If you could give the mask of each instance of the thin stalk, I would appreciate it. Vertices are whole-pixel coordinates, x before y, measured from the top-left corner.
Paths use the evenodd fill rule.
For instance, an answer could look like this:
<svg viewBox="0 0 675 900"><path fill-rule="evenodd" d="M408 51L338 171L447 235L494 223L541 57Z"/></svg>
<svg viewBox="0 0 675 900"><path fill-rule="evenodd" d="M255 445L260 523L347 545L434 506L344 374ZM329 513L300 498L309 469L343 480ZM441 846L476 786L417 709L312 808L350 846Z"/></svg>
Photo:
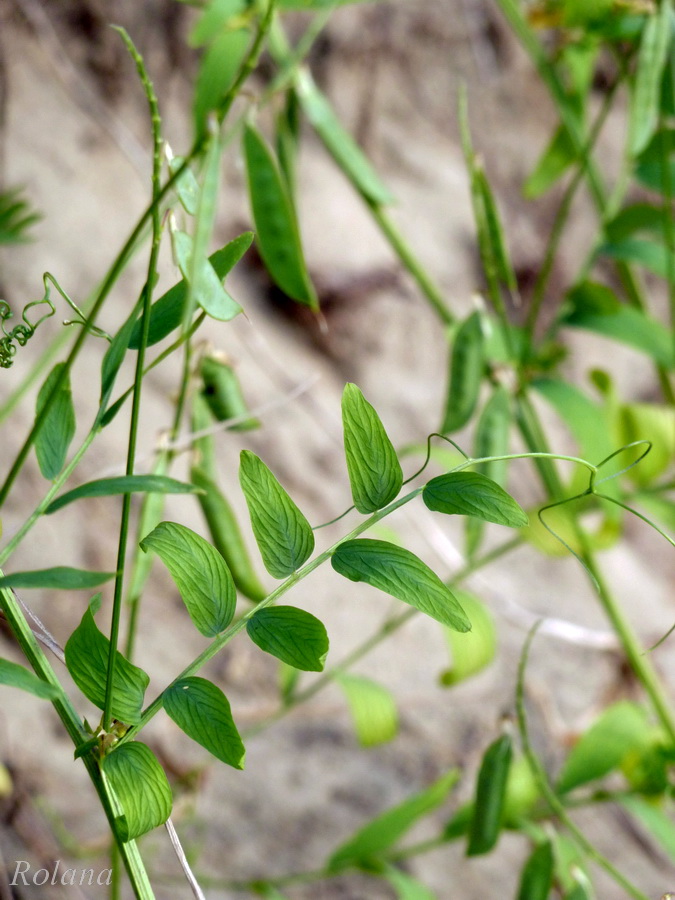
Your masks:
<svg viewBox="0 0 675 900"><path fill-rule="evenodd" d="M356 647L338 664L315 679L308 687L289 698L278 710L263 721L242 733L243 738L252 737L287 715L295 708L310 699L322 690L338 676L347 671L377 646L406 624L409 620L418 614L419 610L412 608L401 613L385 622L376 632ZM468 563L450 579L444 583L450 588L456 587L477 570L481 569L515 549L523 543L523 538L519 536L502 544Z"/></svg>
<svg viewBox="0 0 675 900"><path fill-rule="evenodd" d="M590 578L605 613L620 642L632 670L648 696L658 719L675 746L675 717L666 693L649 657L645 655L641 644L608 587L598 566L586 533L573 516L572 520L575 536L581 549L578 556ZM523 393L519 398L519 423L521 432L528 446L542 446L543 432L538 417L527 396ZM562 498L563 488L554 466L548 461L545 468L539 470L552 499Z"/></svg>
<svg viewBox="0 0 675 900"><path fill-rule="evenodd" d="M161 121L157 99L152 84L149 79L142 59L130 39L122 29L118 28L135 62L146 93L150 112L153 140L152 203L152 240L146 280L143 293L143 305L141 315L141 335L137 355L125 475L133 475L137 445L145 355L148 343L150 323L150 310L154 286L157 280L157 270L162 231L160 208L161 186ZM132 495L126 493L123 498L119 537L116 572L111 620L105 699L102 722L105 729L109 730L112 723L112 710L121 614L123 602L123 585Z"/></svg>
<svg viewBox="0 0 675 900"><path fill-rule="evenodd" d="M533 291L532 301L526 321L526 327L530 335L533 335L549 281L562 236L569 217L570 210L578 189L584 178L586 167L585 161L590 155L605 124L618 88L621 83L621 78L617 78L606 95L601 108L592 126L582 149L582 157L578 162L577 170L566 189L556 215L546 248L543 261Z"/></svg>
<svg viewBox="0 0 675 900"><path fill-rule="evenodd" d="M607 872L614 881L629 895L637 900L649 900L646 896L638 889L601 853L570 818L564 805L550 785L546 774L530 743L524 697L524 687L525 673L530 647L538 626L535 625L529 634L524 646L519 665L516 704L519 729L524 752L540 791L553 812L568 830L581 850L592 860Z"/></svg>

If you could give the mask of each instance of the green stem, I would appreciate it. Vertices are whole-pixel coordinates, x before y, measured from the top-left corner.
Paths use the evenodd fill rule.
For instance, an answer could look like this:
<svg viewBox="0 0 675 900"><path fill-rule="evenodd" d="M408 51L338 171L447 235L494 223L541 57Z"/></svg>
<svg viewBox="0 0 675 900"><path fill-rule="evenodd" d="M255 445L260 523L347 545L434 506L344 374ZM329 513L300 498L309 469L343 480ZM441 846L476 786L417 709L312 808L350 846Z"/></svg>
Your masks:
<svg viewBox="0 0 675 900"><path fill-rule="evenodd" d="M162 231L160 209L161 187L161 120L156 96L140 55L124 31L119 30L135 62L146 92L150 113L153 139L152 206L152 240L146 280L143 292L143 305L141 315L141 336L137 353L125 475L130 476L134 473L144 367L150 327L150 311L154 286L157 281L157 270ZM110 633L105 698L102 722L105 730L110 730L112 723L112 710L121 614L123 602L123 587L132 494L125 494L123 498Z"/></svg>
<svg viewBox="0 0 675 900"><path fill-rule="evenodd" d="M540 791L553 812L568 830L582 851L607 872L625 892L637 900L648 900L648 898L623 876L606 857L602 855L570 818L564 805L550 785L546 774L530 743L528 730L524 696L524 687L525 673L530 647L538 626L536 624L527 637L519 663L516 705L519 728L524 752Z"/></svg>

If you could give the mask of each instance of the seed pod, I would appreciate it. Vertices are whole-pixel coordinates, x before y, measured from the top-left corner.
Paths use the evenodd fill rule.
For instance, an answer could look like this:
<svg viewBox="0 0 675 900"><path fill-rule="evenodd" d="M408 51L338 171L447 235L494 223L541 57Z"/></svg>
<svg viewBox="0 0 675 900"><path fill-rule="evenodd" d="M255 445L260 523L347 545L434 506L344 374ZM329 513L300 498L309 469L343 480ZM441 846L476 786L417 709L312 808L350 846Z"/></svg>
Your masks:
<svg viewBox="0 0 675 900"><path fill-rule="evenodd" d="M477 781L473 818L471 824L467 852L468 856L479 855L489 852L496 844L502 825L502 817L507 781L512 755L512 744L511 737L505 734L492 743L484 754Z"/></svg>
<svg viewBox="0 0 675 900"><path fill-rule="evenodd" d="M547 900L552 886L554 867L554 858L552 846L550 841L546 841L536 847L526 862L522 870L517 900Z"/></svg>
<svg viewBox="0 0 675 900"><path fill-rule="evenodd" d="M202 489L203 493L197 496L206 520L213 544L223 557L231 573L236 587L243 596L256 603L260 601L267 595L254 570L242 535L232 508L216 484L201 468L194 466L191 470L191 480L194 485Z"/></svg>
<svg viewBox="0 0 675 900"><path fill-rule="evenodd" d="M477 403L483 371L483 340L479 315L476 311L464 321L457 331L452 350L449 371L449 384L443 421L440 431L444 433L456 431L469 421Z"/></svg>
<svg viewBox="0 0 675 900"><path fill-rule="evenodd" d="M234 370L227 362L211 356L206 356L201 359L200 372L203 384L202 394L216 420L223 421L234 418L242 418L242 421L232 426L233 431L245 431L260 427L260 421L248 415L249 411L246 405L238 378Z"/></svg>

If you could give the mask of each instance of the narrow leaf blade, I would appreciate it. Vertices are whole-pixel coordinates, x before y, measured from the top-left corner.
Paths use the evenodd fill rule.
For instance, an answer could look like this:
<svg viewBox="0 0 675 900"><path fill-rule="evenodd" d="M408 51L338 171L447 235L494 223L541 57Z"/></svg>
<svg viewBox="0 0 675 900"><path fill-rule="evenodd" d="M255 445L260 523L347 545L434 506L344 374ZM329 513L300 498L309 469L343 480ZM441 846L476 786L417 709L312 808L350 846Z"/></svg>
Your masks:
<svg viewBox="0 0 675 900"><path fill-rule="evenodd" d="M0 588L39 589L72 590L89 590L116 577L114 572L102 572L83 570L70 567L60 566L47 569L13 573L0 577Z"/></svg>
<svg viewBox="0 0 675 900"><path fill-rule="evenodd" d="M49 373L39 392L36 405L36 422L42 420L35 439L35 449L41 473L47 479L52 480L57 477L64 465L68 449L75 433L76 422L69 377L66 375L59 388L57 397L44 417L43 412L46 402L62 373L65 363L59 363Z"/></svg>
<svg viewBox="0 0 675 900"><path fill-rule="evenodd" d="M198 493L200 489L193 485L166 476L149 474L114 477L88 482L58 497L47 507L45 514L49 515L77 500L87 498L128 494L133 493L151 493L174 494Z"/></svg>
<svg viewBox="0 0 675 900"><path fill-rule="evenodd" d="M512 742L509 735L502 735L487 748L482 760L477 782L473 816L469 832L467 855L472 856L489 852L496 845L503 822L503 813L508 777L512 756Z"/></svg>
<svg viewBox="0 0 675 900"><path fill-rule="evenodd" d="M213 683L205 679L193 676L180 679L172 684L164 693L163 698L164 708L171 719L190 737L206 749L218 759L237 769L243 769L244 765L245 749L231 714L230 705L222 691Z"/></svg>
<svg viewBox="0 0 675 900"><path fill-rule="evenodd" d="M32 694L40 698L51 700L58 696L60 692L56 686L40 678L34 673L19 664L0 658L0 684L11 686Z"/></svg>
<svg viewBox="0 0 675 900"><path fill-rule="evenodd" d="M471 625L459 603L449 589L427 565L411 552L388 542L366 538L347 541L339 545L331 559L333 568L340 574L356 583L362 581L387 593L425 613L443 624L462 632L470 631Z"/></svg>

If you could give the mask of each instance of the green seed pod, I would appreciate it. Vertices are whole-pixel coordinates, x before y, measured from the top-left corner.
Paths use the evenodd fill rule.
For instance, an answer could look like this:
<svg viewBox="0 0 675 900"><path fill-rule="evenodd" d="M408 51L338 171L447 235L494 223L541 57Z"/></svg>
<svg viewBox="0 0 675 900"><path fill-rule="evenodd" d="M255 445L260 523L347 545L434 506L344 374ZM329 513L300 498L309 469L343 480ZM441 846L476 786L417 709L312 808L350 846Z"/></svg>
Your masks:
<svg viewBox="0 0 675 900"><path fill-rule="evenodd" d="M257 419L250 416L246 405L238 378L234 370L226 361L210 356L206 356L201 359L200 372L203 384L202 394L216 420L223 421L234 418L242 418L242 421L232 426L232 430L243 431L254 429L260 427L260 423Z"/></svg>
<svg viewBox="0 0 675 900"><path fill-rule="evenodd" d="M503 735L488 747L483 757L477 781L473 818L470 827L467 855L472 856L487 853L495 846L502 826L502 816L508 776L512 755L512 741L510 735Z"/></svg>
<svg viewBox="0 0 675 900"><path fill-rule="evenodd" d="M483 370L483 339L479 314L475 312L464 321L456 333L450 361L449 384L443 421L440 429L442 433L454 432L467 423L473 414L478 398Z"/></svg>
<svg viewBox="0 0 675 900"><path fill-rule="evenodd" d="M517 900L547 900L552 886L554 867L554 858L552 846L549 840L536 847L526 862L522 870Z"/></svg>
<svg viewBox="0 0 675 900"><path fill-rule="evenodd" d="M231 573L236 587L243 596L256 603L262 600L268 593L260 582L253 568L247 549L232 508L214 481L200 468L195 466L191 470L191 480L194 485L202 489L203 493L197 496L208 526L213 544L223 557Z"/></svg>

